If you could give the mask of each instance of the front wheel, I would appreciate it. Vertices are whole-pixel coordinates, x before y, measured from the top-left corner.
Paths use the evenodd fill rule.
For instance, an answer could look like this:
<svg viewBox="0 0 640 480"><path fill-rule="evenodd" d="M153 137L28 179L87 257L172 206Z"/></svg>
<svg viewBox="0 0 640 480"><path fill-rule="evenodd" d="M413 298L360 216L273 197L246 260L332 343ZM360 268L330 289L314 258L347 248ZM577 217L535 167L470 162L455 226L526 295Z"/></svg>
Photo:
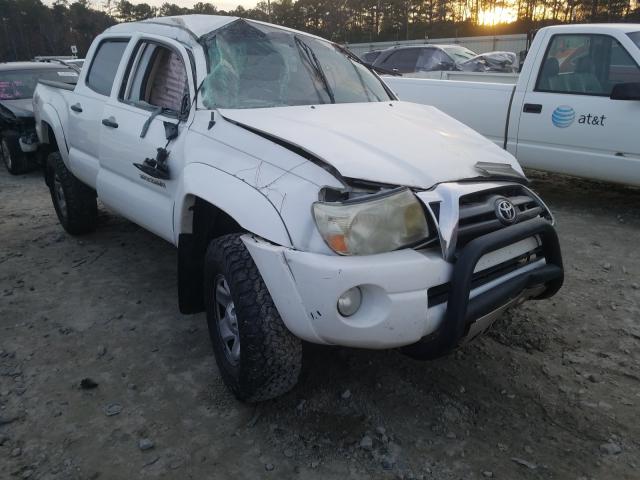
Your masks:
<svg viewBox="0 0 640 480"><path fill-rule="evenodd" d="M204 290L208 327L217 364L224 382L239 400L250 402L264 401L286 393L297 384L302 364L302 342L287 329L280 316L255 263L238 234L229 234L216 239L210 243L205 257L204 274Z"/></svg>
<svg viewBox="0 0 640 480"><path fill-rule="evenodd" d="M27 156L21 151L17 134L12 132L5 132L0 139L0 153L7 169L12 175L16 175L24 173L28 171L30 165Z"/></svg>
<svg viewBox="0 0 640 480"><path fill-rule="evenodd" d="M52 152L47 159L47 168L52 169L52 177L49 184L51 196L58 219L65 230L72 235L86 234L95 230L97 222L97 203L96 192L76 178L67 168L58 152Z"/></svg>

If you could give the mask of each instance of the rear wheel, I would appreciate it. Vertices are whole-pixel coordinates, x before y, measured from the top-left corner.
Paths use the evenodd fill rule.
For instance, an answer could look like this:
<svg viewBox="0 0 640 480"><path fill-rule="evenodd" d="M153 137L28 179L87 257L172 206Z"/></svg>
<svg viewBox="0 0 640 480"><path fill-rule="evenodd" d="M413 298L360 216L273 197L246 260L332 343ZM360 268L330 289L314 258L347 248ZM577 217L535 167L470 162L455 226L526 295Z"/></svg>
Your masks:
<svg viewBox="0 0 640 480"><path fill-rule="evenodd" d="M18 135L14 132L8 131L3 133L0 139L0 151L5 165L7 169L11 174L16 175L24 173L29 170L30 165L26 155L21 150L19 144Z"/></svg>
<svg viewBox="0 0 640 480"><path fill-rule="evenodd" d="M94 231L97 223L97 201L95 191L76 178L66 167L59 153L55 152L50 154L47 160L47 167L52 169L52 178L50 182L50 191L55 210L59 220L65 230L72 235L80 235Z"/></svg>
<svg viewBox="0 0 640 480"><path fill-rule="evenodd" d="M297 384L302 364L302 341L293 335L285 326L270 295L257 267L238 234L229 234L211 241L206 254L204 269L204 290L208 327L216 360L224 382L240 401L256 402L274 398L287 392Z"/></svg>

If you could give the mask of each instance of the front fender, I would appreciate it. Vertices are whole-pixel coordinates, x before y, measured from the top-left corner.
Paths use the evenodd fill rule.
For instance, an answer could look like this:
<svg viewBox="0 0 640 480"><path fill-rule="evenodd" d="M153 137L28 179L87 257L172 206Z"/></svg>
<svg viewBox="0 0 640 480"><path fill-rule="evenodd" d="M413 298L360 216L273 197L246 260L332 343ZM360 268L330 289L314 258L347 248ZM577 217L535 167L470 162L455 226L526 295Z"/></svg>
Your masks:
<svg viewBox="0 0 640 480"><path fill-rule="evenodd" d="M216 168L202 163L190 163L185 166L182 177L183 181L174 206L174 228L176 245L179 233L187 233L188 225L182 220L190 217L188 209L191 205L188 200L190 196L197 196L222 210L236 221L242 228L271 242L288 248L293 246L292 240L283 220L277 209L263 193L238 178Z"/></svg>

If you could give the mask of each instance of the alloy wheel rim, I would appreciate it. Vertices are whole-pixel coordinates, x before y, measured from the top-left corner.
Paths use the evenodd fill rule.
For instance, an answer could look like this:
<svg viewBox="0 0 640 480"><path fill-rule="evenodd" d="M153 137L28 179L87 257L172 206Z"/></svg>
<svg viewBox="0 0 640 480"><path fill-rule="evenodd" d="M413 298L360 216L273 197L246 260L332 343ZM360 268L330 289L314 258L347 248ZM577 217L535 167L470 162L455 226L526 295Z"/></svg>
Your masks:
<svg viewBox="0 0 640 480"><path fill-rule="evenodd" d="M215 317L217 329L223 344L223 349L226 359L233 365L237 365L240 360L240 338L236 310L227 281L223 275L218 275L215 282L214 297Z"/></svg>

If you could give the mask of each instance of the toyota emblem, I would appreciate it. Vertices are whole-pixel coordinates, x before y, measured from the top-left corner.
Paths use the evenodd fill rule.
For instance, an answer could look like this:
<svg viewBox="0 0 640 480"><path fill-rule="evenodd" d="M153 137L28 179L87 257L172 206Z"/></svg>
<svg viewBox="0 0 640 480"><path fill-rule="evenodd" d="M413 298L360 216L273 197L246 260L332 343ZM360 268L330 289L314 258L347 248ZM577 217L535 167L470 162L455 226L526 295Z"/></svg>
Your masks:
<svg viewBox="0 0 640 480"><path fill-rule="evenodd" d="M495 206L495 211L496 215L501 222L506 225L510 225L516 222L517 218L517 210L513 203L507 199L501 198L496 201Z"/></svg>

